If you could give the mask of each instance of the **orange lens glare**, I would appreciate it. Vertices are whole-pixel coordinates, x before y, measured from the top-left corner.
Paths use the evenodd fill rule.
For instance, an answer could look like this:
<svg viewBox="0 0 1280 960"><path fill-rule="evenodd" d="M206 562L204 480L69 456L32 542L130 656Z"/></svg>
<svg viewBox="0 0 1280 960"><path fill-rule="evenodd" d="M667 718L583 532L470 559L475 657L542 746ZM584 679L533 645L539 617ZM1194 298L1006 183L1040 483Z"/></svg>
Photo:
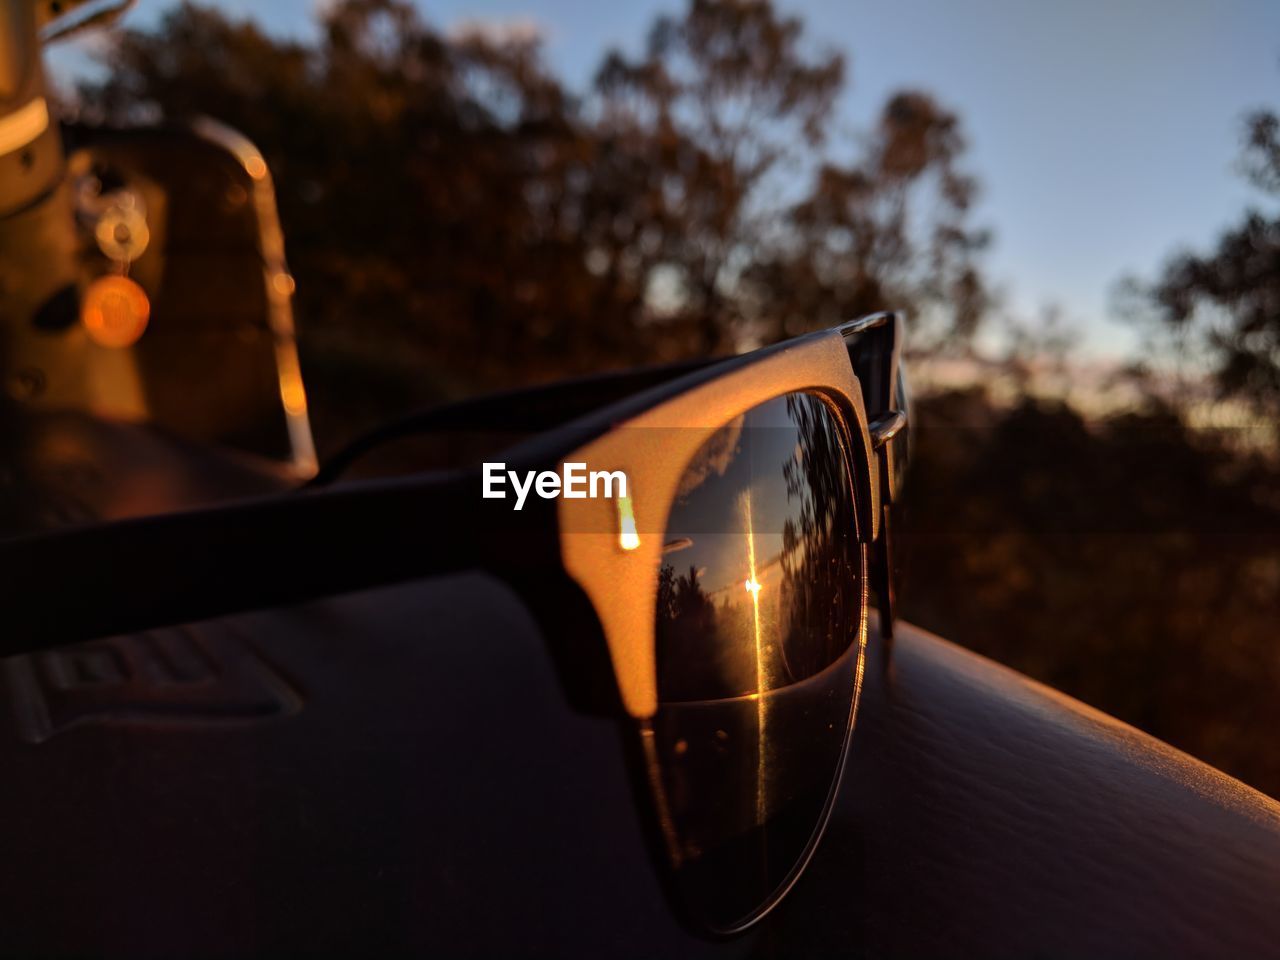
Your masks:
<svg viewBox="0 0 1280 960"><path fill-rule="evenodd" d="M81 310L82 323L91 339L99 345L110 348L122 348L130 346L138 341L147 327L150 311L150 303L145 291L135 282L123 276L108 276L95 279L85 292Z"/></svg>

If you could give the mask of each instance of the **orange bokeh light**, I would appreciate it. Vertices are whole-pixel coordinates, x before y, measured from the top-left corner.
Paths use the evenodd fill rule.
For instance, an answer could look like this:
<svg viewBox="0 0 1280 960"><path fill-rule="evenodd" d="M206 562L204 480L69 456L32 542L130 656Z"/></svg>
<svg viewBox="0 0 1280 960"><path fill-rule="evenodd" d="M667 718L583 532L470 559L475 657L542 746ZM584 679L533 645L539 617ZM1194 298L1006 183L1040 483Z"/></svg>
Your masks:
<svg viewBox="0 0 1280 960"><path fill-rule="evenodd" d="M267 167L262 157L255 154L247 157L243 160L244 167L251 177L256 180L262 179L267 174Z"/></svg>
<svg viewBox="0 0 1280 960"><path fill-rule="evenodd" d="M124 348L136 343L146 329L150 313L150 303L145 291L135 282L121 275L96 278L85 291L81 309L81 320L90 338L99 345L111 348Z"/></svg>

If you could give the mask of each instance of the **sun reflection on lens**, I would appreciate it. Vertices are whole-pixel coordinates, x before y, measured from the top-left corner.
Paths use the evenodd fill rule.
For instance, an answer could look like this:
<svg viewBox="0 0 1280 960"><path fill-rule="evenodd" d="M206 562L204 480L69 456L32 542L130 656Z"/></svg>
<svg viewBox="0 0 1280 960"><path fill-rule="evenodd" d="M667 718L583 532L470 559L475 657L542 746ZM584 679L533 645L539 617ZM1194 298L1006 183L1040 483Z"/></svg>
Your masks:
<svg viewBox="0 0 1280 960"><path fill-rule="evenodd" d="M742 501L749 573L745 586L752 596L754 638L756 666L757 724L758 761L757 766L756 812L757 822L763 824L766 817L765 775L766 771L766 699L764 695L768 688L768 674L760 616L759 597L761 586L757 576L756 552L750 487L743 492Z"/></svg>
<svg viewBox="0 0 1280 960"><path fill-rule="evenodd" d="M709 439L689 463L664 528L655 595L655 656L659 698L652 724L657 769L650 771L660 822L666 828L677 887L690 912L719 932L732 932L785 891L804 862L827 815L847 744L861 663L866 560L857 543L852 481L841 426L821 398L792 394L749 411L738 426Z"/></svg>
<svg viewBox="0 0 1280 960"><path fill-rule="evenodd" d="M636 550L640 545L640 541L635 521L631 496L627 494L617 498L617 508L619 516L620 533L619 542L622 549L628 551Z"/></svg>

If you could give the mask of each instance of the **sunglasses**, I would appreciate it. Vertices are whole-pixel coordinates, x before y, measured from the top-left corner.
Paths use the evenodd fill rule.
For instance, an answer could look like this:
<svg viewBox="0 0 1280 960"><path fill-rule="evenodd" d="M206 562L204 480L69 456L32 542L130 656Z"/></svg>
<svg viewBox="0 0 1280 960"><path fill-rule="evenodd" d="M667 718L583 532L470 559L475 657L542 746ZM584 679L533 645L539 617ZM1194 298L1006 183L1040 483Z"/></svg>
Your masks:
<svg viewBox="0 0 1280 960"><path fill-rule="evenodd" d="M900 365L902 317L882 312L734 358L604 376L489 397L407 418L353 444L301 491L194 511L118 521L0 542L0 598L8 623L0 655L26 653L107 636L298 602L453 571L481 569L506 580L524 599L542 626L565 695L578 710L618 716L656 862L678 912L698 929L729 935L762 919L796 882L818 844L838 789L859 700L872 592L877 599L881 637L892 636L894 577L889 539L890 513L907 461L907 401ZM329 484L338 474L382 443L423 433L497 431L530 434L502 451L500 460L394 478ZM563 478L522 500L483 494L546 472Z"/></svg>

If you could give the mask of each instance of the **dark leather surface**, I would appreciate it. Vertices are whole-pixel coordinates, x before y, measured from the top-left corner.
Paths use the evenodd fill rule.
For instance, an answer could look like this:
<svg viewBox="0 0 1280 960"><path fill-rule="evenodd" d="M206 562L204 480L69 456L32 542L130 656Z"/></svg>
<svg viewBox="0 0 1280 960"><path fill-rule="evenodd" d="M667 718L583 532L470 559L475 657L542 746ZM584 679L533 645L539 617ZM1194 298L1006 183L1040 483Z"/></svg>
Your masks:
<svg viewBox="0 0 1280 960"><path fill-rule="evenodd" d="M808 896L796 898L782 920L786 939L801 952L827 954L843 942L873 956L1092 957L1268 957L1280 954L1280 804L1180 752L1040 684L920 631L901 627L890 670L870 673L852 756L855 778L806 880ZM865 888L848 897L840 879L860 861Z"/></svg>
<svg viewBox="0 0 1280 960"><path fill-rule="evenodd" d="M804 879L764 926L745 937L717 943L690 936L672 918L648 861L614 722L572 713L563 702L539 633L515 595L492 579L471 575L381 590L323 603L4 662L0 760L6 773L0 804L0 946L7 955L72 954L147 957L304 954L492 956L1280 956L1280 806L1197 762L1025 679L919 631L901 629L891 671L873 660L844 789L830 829Z"/></svg>

